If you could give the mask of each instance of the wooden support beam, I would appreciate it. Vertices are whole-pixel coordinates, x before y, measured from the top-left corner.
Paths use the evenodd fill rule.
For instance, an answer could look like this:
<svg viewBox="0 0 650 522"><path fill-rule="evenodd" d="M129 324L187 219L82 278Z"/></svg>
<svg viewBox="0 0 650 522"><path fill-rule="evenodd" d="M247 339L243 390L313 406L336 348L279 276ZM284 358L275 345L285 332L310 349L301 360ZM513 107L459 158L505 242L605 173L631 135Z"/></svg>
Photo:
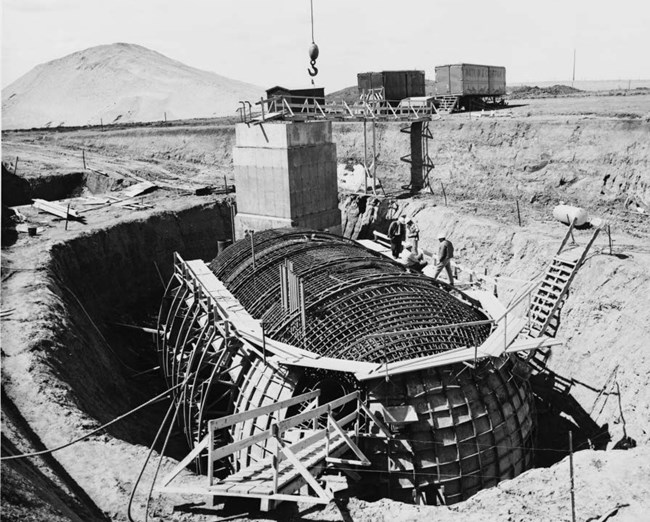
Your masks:
<svg viewBox="0 0 650 522"><path fill-rule="evenodd" d="M209 442L209 436L206 435L184 459L178 463L168 475L162 480L163 486L167 486L174 478L196 458L200 455L201 452L208 448Z"/></svg>
<svg viewBox="0 0 650 522"><path fill-rule="evenodd" d="M358 464L364 466L369 466L370 462L360 449L336 421L330 413L328 416L328 423L342 436L346 443L359 459Z"/></svg>
<svg viewBox="0 0 650 522"><path fill-rule="evenodd" d="M294 466L314 491L319 498L323 501L329 502L333 499L333 495L325 490L320 485L312 475L307 468L305 468L295 454L289 449L284 444L279 438L276 438L280 446L280 450Z"/></svg>

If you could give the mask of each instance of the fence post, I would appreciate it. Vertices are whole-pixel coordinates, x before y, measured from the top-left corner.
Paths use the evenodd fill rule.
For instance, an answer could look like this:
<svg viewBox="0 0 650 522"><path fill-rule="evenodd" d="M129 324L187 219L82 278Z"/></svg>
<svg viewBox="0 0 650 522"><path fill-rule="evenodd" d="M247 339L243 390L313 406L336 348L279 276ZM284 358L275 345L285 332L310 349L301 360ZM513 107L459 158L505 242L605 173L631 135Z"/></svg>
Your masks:
<svg viewBox="0 0 650 522"><path fill-rule="evenodd" d="M326 457L329 457L330 447L330 423L331 411L331 407L332 406L328 405L327 410L326 428L325 426L326 434Z"/></svg>
<svg viewBox="0 0 650 522"><path fill-rule="evenodd" d="M571 502L572 522L575 522L575 506L574 483L574 479L573 456L573 450L572 431L569 431L569 438L570 476L570 492Z"/></svg>
<svg viewBox="0 0 650 522"><path fill-rule="evenodd" d="M67 208L65 224L65 230L69 229L68 228L68 225L70 213L70 207L71 203L69 201Z"/></svg>
<svg viewBox="0 0 650 522"><path fill-rule="evenodd" d="M274 423L271 428L272 435L274 438L275 444L275 448L273 456L273 493L277 494L278 487L279 465L279 453L280 445L278 433L278 427L277 423Z"/></svg>
<svg viewBox="0 0 650 522"><path fill-rule="evenodd" d="M212 427L212 423L211 420L208 424L208 467L207 474L208 472L209 485L212 486L214 479L214 462L212 457L214 449L214 431Z"/></svg>
<svg viewBox="0 0 650 522"><path fill-rule="evenodd" d="M260 321L260 325L262 330L262 343L263 361L265 365L267 363L266 358L266 340L265 323L262 321Z"/></svg>
<svg viewBox="0 0 650 522"><path fill-rule="evenodd" d="M612 245L611 230L611 226L609 223L607 226L608 235L609 247L609 254L612 255Z"/></svg>

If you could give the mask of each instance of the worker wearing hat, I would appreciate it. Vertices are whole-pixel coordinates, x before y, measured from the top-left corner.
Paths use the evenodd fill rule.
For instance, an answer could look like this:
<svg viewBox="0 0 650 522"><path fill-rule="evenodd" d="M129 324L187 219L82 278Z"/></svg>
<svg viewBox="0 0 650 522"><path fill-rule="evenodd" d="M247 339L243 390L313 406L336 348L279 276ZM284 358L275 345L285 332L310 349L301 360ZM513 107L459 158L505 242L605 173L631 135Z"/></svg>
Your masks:
<svg viewBox="0 0 650 522"><path fill-rule="evenodd" d="M408 242L411 246L414 254L418 255L419 233L419 228L412 218L408 218L406 222L406 226L407 236Z"/></svg>
<svg viewBox="0 0 650 522"><path fill-rule="evenodd" d="M388 230L388 234L391 244L392 255L394 259L398 258L402 250L402 243L406 235L406 217L403 215L391 223Z"/></svg>
<svg viewBox="0 0 650 522"><path fill-rule="evenodd" d="M447 238L446 240L446 233L442 232L438 234L439 245L438 260L432 277L435 280L443 269L445 268L449 279L450 285L454 286L454 280L450 264L453 257L454 251L453 245Z"/></svg>

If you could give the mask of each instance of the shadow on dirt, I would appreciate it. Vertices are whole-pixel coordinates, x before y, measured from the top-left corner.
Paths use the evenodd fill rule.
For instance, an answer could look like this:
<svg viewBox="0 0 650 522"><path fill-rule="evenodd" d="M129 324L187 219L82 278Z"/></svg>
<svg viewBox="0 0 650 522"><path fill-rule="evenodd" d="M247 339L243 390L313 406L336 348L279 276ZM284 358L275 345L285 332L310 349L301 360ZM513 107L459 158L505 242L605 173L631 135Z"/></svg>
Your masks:
<svg viewBox="0 0 650 522"><path fill-rule="evenodd" d="M581 406L569 392L575 382L546 369L544 371L530 377L530 382L534 393L537 412L537 448L535 454L535 467L548 467L558 462L570 454L570 431L572 435L573 452L588 449L604 450L611 439L608 424L599 426Z"/></svg>

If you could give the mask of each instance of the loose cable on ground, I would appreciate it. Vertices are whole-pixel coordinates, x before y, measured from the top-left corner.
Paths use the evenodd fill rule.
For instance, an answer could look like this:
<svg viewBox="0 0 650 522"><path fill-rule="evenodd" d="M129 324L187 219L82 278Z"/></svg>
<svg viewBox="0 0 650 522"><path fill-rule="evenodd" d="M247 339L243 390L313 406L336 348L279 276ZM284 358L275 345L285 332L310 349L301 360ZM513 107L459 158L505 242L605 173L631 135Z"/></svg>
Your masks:
<svg viewBox="0 0 650 522"><path fill-rule="evenodd" d="M55 452L64 449L92 436L97 433L127 417L149 405L161 400L176 388L184 384L185 383L179 383L179 384L166 390L162 393L156 396L139 406L125 413L88 433L60 446L50 449L43 450L41 451L0 457L0 461L4 461L38 456Z"/></svg>
<svg viewBox="0 0 650 522"><path fill-rule="evenodd" d="M164 418L155 436L142 468L135 482L131 492L127 509L127 514L129 522L135 522L131 513L132 505L135 495L136 490L142 477L153 452L157 441L160 436L172 410L174 407L173 401L168 408ZM184 385L184 382L178 384L176 387ZM170 432L173 425L173 421L170 427ZM176 407L176 413L178 410L178 404ZM147 503L147 510L148 508L148 501Z"/></svg>
<svg viewBox="0 0 650 522"><path fill-rule="evenodd" d="M150 486L145 507L145 522L149 521L148 520L149 506L155 484L162 462L165 451L175 422L179 412L180 406L183 401L180 397L177 402L175 411L170 423L165 440L159 454L158 463ZM184 395L186 391L186 386L189 379L186 379L183 384L184 385L181 393Z"/></svg>

